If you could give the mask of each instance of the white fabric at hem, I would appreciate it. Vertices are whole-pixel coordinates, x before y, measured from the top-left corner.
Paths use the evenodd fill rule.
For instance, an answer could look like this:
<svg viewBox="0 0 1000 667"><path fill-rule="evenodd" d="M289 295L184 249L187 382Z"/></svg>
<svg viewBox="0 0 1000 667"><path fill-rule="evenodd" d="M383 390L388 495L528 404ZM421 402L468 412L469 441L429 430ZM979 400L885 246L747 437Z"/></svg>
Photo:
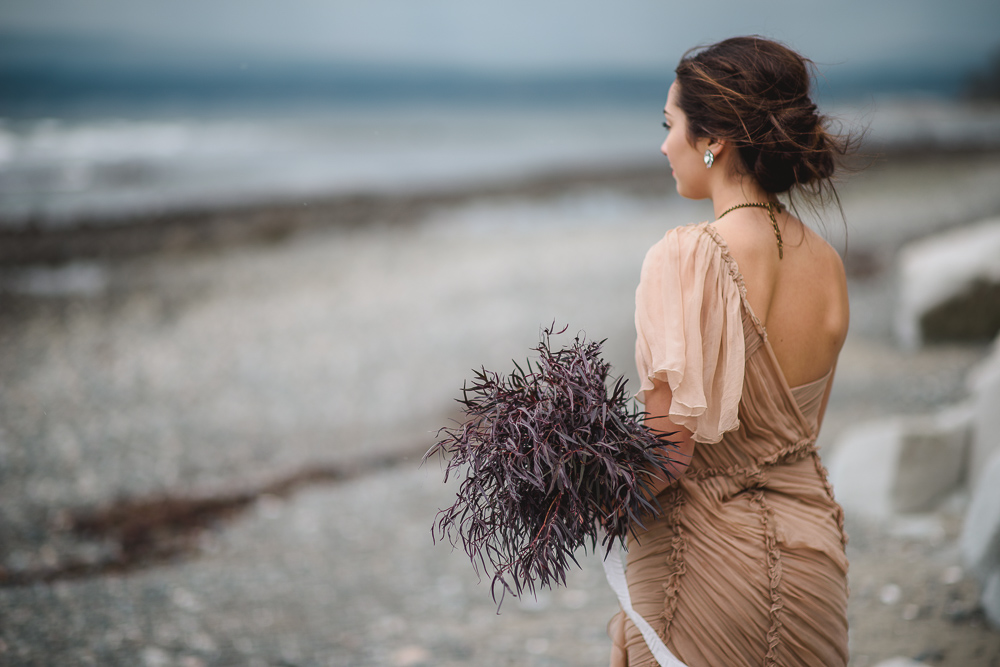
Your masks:
<svg viewBox="0 0 1000 667"><path fill-rule="evenodd" d="M641 633L652 654L661 667L688 667L671 653L657 634L645 619L633 609L629 593L620 551L618 546L614 546L603 561L604 568L607 580L617 596L623 611Z"/></svg>

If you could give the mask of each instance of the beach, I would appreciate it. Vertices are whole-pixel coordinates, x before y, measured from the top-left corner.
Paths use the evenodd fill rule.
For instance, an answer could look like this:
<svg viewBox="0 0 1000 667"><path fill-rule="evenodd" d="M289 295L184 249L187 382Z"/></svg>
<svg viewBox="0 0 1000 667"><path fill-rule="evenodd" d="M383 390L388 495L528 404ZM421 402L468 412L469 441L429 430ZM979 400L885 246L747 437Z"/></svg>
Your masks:
<svg viewBox="0 0 1000 667"><path fill-rule="evenodd" d="M565 587L498 606L461 551L432 540L431 521L455 493L438 460L420 462L439 428L458 416L455 399L474 368L506 369L528 356L542 328L552 323L604 343L607 360L635 389L633 294L644 252L670 228L708 218L710 206L676 197L665 165L643 158L577 166L572 155L524 176L481 172L464 184L310 195L301 202L207 204L108 219L95 212L72 224L7 224L0 239L0 663L16 665L604 665L610 648L604 625L618 607L595 556L587 553ZM940 345L905 352L892 337L896 255L904 243L1000 214L1000 151L966 153L933 146L886 153L840 186L842 209L801 213L844 254L853 316L820 442L825 458L848 427L887 415L927 413L965 398L967 372L989 352L986 345ZM895 655L938 665L997 665L1000 637L976 610L976 583L962 569L955 543L963 498L955 498L939 511L886 526L847 517L852 593L850 607L852 667L867 667Z"/></svg>

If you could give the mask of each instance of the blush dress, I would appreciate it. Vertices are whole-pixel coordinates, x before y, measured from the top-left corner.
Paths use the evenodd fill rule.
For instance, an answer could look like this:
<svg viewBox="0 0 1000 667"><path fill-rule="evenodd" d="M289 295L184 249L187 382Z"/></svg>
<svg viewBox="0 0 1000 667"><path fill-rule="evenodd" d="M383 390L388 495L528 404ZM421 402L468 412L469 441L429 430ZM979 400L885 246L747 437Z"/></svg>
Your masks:
<svg viewBox="0 0 1000 667"><path fill-rule="evenodd" d="M847 665L847 564L842 510L836 502L816 449L819 410L833 370L809 384L789 388L762 326L749 305L742 277L725 243L710 222L673 229L647 253L636 294L637 362L641 384L638 399L653 388L652 378L669 384L673 394L668 418L691 431L698 445L685 476L659 494L662 514L650 520L629 543L626 574L633 607L653 627L673 654L689 667L795 666L833 667ZM620 611L608 626L615 645L611 667L645 667L657 664L635 626Z"/></svg>

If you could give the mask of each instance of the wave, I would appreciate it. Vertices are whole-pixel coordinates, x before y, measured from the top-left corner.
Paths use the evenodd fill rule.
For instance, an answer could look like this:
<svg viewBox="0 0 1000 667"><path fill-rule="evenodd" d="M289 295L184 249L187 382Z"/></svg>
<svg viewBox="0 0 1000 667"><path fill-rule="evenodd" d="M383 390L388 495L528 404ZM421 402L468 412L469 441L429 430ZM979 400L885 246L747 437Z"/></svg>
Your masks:
<svg viewBox="0 0 1000 667"><path fill-rule="evenodd" d="M133 215L175 211L193 207L263 203L360 192L392 192L451 188L560 170L612 168L616 165L657 164L662 133L659 105L639 109L623 106L452 105L415 104L343 107L327 105L297 108L206 109L201 113L117 116L75 116L41 119L0 119L0 227L13 228L31 225L46 227L69 226L80 220L116 222ZM876 101L864 106L840 106L829 111L852 127L869 126L869 140L881 147L1000 149L1000 116L995 107L973 107L930 98Z"/></svg>

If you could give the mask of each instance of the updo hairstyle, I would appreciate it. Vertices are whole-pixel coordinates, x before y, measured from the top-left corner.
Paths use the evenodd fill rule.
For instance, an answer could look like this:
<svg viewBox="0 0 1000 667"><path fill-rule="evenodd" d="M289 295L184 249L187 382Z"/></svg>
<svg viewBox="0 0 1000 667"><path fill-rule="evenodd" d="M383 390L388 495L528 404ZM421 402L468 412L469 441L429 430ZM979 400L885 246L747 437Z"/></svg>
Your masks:
<svg viewBox="0 0 1000 667"><path fill-rule="evenodd" d="M851 140L827 132L827 118L820 115L810 97L812 63L787 47L767 39L751 36L727 39L709 47L687 51L676 69L679 106L686 116L689 143L701 137L726 140L737 149L740 159L738 168L755 178L762 188L770 193L786 193L797 185L816 196L828 191L836 197L830 181L837 167L837 157L847 154Z"/></svg>

